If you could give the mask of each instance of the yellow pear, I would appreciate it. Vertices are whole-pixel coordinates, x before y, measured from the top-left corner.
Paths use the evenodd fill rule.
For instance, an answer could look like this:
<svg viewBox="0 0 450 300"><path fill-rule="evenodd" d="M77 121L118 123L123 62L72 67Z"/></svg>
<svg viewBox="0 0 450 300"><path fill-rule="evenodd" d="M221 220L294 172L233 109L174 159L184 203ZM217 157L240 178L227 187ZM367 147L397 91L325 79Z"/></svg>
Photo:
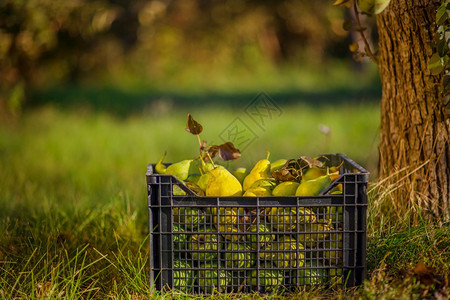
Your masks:
<svg viewBox="0 0 450 300"><path fill-rule="evenodd" d="M208 183L206 187L206 196L242 196L242 187L238 179L231 174L227 169L222 166L217 166L208 172L209 176Z"/></svg>
<svg viewBox="0 0 450 300"><path fill-rule="evenodd" d="M258 187L252 187L250 188L246 191L245 192L243 196L250 197L266 196L270 196L272 195L271 190L270 188L261 186L256 186Z"/></svg>
<svg viewBox="0 0 450 300"><path fill-rule="evenodd" d="M256 181L262 179L267 179L271 177L270 173L270 162L268 159L270 154L267 150L267 157L257 162L249 174L245 178L243 184L243 190L245 191L250 188L251 185Z"/></svg>
<svg viewBox="0 0 450 300"><path fill-rule="evenodd" d="M312 180L302 180L297 189L295 195L298 196L316 196L320 194L332 181L329 175L324 175Z"/></svg>
<svg viewBox="0 0 450 300"><path fill-rule="evenodd" d="M274 196L294 196L299 185L299 183L294 181L286 181L279 184L273 189L272 194Z"/></svg>

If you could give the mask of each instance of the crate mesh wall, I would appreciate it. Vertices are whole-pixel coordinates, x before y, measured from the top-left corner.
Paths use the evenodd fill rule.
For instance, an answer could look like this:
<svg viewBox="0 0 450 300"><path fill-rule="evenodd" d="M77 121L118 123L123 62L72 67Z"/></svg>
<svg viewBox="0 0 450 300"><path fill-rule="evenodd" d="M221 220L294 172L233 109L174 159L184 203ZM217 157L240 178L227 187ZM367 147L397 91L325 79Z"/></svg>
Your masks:
<svg viewBox="0 0 450 300"><path fill-rule="evenodd" d="M172 195L173 185L183 187L173 176L153 174L152 164L148 166L147 175L150 233L150 256L151 282L157 290L173 289L196 294L210 294L214 292L251 292L256 291L264 293L279 289L287 292L318 285L323 287L340 286L352 286L361 284L366 275L366 221L368 172L342 154L326 155L334 166L344 160L339 176L322 195L307 197L200 197L193 195L177 196ZM342 185L342 194L328 194L338 184Z"/></svg>

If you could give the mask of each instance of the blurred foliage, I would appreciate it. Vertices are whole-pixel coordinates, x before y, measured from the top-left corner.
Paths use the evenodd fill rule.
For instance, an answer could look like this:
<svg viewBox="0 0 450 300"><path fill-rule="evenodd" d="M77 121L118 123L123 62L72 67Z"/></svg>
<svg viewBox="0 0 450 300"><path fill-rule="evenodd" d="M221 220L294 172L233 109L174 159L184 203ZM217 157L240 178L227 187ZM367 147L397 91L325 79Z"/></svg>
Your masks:
<svg viewBox="0 0 450 300"><path fill-rule="evenodd" d="M348 49L348 32L342 29L346 11L332 5L328 0L315 1L303 0L294 1L194 0L88 0L55 1L49 0L5 0L0 2L0 87L3 106L14 112L19 111L25 100L30 87L44 87L66 82L91 82L99 83L110 80L122 82L139 78L148 85L162 84L168 79L185 80L189 82L193 68L205 82L214 72L232 69L231 74L242 72L253 72L261 67L315 62L323 63L330 57L350 57Z"/></svg>

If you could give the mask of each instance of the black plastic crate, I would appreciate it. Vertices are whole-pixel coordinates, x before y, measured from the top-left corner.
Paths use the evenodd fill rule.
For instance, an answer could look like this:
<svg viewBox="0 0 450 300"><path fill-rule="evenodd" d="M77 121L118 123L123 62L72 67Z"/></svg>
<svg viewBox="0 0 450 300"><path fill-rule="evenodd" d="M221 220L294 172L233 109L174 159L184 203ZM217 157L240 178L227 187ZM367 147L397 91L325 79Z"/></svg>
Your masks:
<svg viewBox="0 0 450 300"><path fill-rule="evenodd" d="M154 165L148 165L147 174L150 239L150 272L151 284L158 290L174 289L195 294L210 294L217 291L230 293L239 292L247 293L257 291L265 294L276 290L291 292L314 286L335 287L360 285L366 276L366 221L368 172L343 154L326 154L332 166L342 164L339 177L319 196L301 197L201 197L197 196L171 175L161 175L153 172ZM187 194L175 197L172 192L176 184ZM342 194L330 193L337 185L341 185Z"/></svg>

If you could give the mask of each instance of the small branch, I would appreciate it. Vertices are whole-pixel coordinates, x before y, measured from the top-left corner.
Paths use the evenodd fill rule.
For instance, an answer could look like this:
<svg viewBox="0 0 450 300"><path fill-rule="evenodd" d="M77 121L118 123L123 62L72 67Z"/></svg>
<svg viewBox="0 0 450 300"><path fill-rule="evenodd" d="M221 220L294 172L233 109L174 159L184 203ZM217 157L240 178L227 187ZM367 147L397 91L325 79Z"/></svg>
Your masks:
<svg viewBox="0 0 450 300"><path fill-rule="evenodd" d="M375 55L374 55L366 38L363 31L361 31L363 30L359 31L364 43L365 47L366 54L378 65L378 60ZM362 28L360 20L357 6L356 1L354 1L353 6L355 14L355 18L358 26L361 30Z"/></svg>

